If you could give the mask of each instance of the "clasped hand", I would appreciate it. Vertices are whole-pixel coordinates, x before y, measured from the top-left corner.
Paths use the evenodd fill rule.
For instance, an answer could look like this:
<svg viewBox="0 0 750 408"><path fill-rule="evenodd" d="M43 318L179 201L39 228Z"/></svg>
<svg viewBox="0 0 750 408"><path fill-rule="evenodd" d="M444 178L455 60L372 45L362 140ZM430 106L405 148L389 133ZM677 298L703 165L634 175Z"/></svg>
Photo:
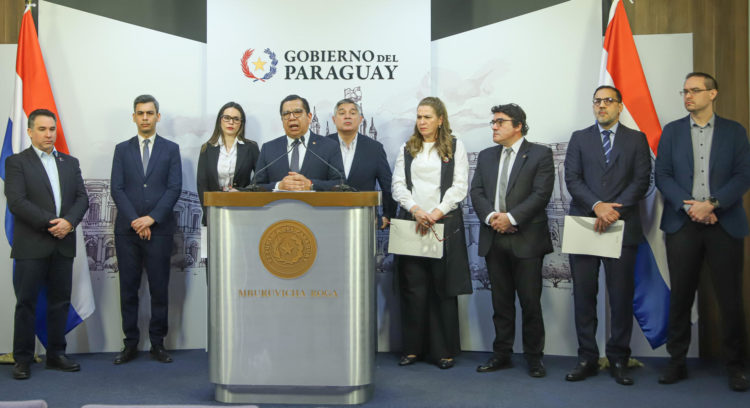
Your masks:
<svg viewBox="0 0 750 408"><path fill-rule="evenodd" d="M134 229L141 239L150 240L151 236L151 232L150 227L156 222L153 218L147 215L136 219L131 222L131 227Z"/></svg>
<svg viewBox="0 0 750 408"><path fill-rule="evenodd" d="M56 218L49 221L52 226L48 228L48 232L56 238L61 239L65 238L65 236L73 230L72 224L63 218Z"/></svg>
<svg viewBox="0 0 750 408"><path fill-rule="evenodd" d="M432 226L441 219L442 219L444 215L442 211L436 208L429 213L419 209L413 212L416 223L416 232L421 235L426 235L430 230Z"/></svg>
<svg viewBox="0 0 750 408"><path fill-rule="evenodd" d="M507 213L495 212L490 219L490 226L496 231L502 234L511 234L517 232L517 227L513 226L509 218Z"/></svg>
<svg viewBox="0 0 750 408"><path fill-rule="evenodd" d="M595 205L594 211L597 217L594 226L594 230L600 233L604 233L610 225L618 220L621 214L615 209L622 207L622 204L616 203L612 203L600 202Z"/></svg>
<svg viewBox="0 0 750 408"><path fill-rule="evenodd" d="M691 205L687 212L692 221L702 223L707 225L711 225L716 223L718 219L714 212L714 207L709 201L683 200L684 204Z"/></svg>
<svg viewBox="0 0 750 408"><path fill-rule="evenodd" d="M312 183L309 179L302 175L298 173L294 172L289 172L287 176L282 179L279 183L278 187L280 190L299 191L304 191L311 190Z"/></svg>

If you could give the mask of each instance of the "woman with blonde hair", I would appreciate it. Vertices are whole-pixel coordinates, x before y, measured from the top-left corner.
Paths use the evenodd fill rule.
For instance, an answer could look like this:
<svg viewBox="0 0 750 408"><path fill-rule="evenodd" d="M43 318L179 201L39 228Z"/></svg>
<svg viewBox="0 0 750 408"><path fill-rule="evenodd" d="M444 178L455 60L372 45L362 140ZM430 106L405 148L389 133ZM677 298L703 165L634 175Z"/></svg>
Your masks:
<svg viewBox="0 0 750 408"><path fill-rule="evenodd" d="M468 192L468 157L463 143L452 135L445 105L438 97L426 97L419 102L413 135L401 148L395 166L392 184L392 196L399 204L400 218L414 220L418 234L432 234L435 222L444 224L443 256L439 259L400 255L396 259L397 276L401 302L403 353L398 365L409 365L421 358L433 363L443 370L454 366L454 357L460 352L457 295L472 293L461 204Z"/></svg>

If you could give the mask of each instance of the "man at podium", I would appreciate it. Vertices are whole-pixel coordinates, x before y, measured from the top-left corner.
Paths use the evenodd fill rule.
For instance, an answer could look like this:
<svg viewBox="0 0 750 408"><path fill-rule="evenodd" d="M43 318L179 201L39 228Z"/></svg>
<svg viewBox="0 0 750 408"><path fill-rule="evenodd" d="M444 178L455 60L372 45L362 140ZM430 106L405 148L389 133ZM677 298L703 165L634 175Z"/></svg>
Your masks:
<svg viewBox="0 0 750 408"><path fill-rule="evenodd" d="M280 103L280 113L285 135L263 144L256 166L256 183L267 190L310 191L308 190L322 191L329 190L337 184L343 184L344 178L342 158L334 141L311 132L309 127L312 117L307 100L297 95L289 95Z"/></svg>

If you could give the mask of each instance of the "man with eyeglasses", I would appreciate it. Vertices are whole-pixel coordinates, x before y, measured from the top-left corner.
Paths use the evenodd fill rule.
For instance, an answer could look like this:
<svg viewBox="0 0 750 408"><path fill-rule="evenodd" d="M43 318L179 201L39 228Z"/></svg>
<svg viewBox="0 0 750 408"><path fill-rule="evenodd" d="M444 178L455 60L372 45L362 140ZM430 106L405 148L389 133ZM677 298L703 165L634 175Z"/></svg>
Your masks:
<svg viewBox="0 0 750 408"><path fill-rule="evenodd" d="M639 204L649 186L651 169L650 151L645 134L627 127L619 122L619 116L623 109L621 92L614 87L604 85L597 88L593 97L593 112L596 119L596 124L572 134L567 150L565 162L565 179L568 191L572 197L569 214L575 216L595 217L594 230L603 234L616 220L623 220L625 225L620 258L609 258L585 255L569 255L574 287L574 317L579 346L577 366L565 376L567 381L580 381L598 373L600 353L596 342L597 318L596 309L600 263L604 266L610 309L610 333L605 352L610 364L610 373L618 384L630 385L634 383L627 366L631 352L630 345L633 317L634 269L638 244L643 241Z"/></svg>
<svg viewBox="0 0 750 408"><path fill-rule="evenodd" d="M666 246L671 288L667 350L672 358L659 380L663 384L671 384L687 378L686 357L690 341L691 311L703 261L707 261L721 313L723 332L723 347L726 360L730 389L743 392L750 388L750 381L744 373L745 335L742 295L743 242L749 231L743 204L743 196L750 186L750 151L745 128L736 122L714 114L713 104L718 94L718 83L710 74L694 72L687 75L681 95L689 115L666 125L661 136L655 167L656 184L665 199L660 228L666 233Z"/></svg>
<svg viewBox="0 0 750 408"><path fill-rule="evenodd" d="M515 104L492 106L493 119L490 123L493 142L498 145L483 150L479 153L476 170L471 183L470 197L477 216L481 220L478 252L486 261L491 288L495 334L492 357L477 368L477 372L489 372L510 367L515 335L515 298L517 293L522 310L523 350L528 366L529 376L537 378L547 375L542 360L545 337L541 303L543 257L553 249L545 210L554 188L554 164L551 148L525 140L528 129L525 112Z"/></svg>
<svg viewBox="0 0 750 408"><path fill-rule="evenodd" d="M125 337L123 350L114 359L114 364L124 364L136 358L140 336L138 324L139 297L138 293L144 268L147 276L151 302L151 314L149 326L150 351L153 358L162 363L172 363L172 358L165 348L163 342L168 330L168 292L173 236L176 229L176 221L173 211L182 189L181 159L178 145L156 134L156 126L160 119L159 104L152 95L140 95L134 99L132 119L137 126L137 135L115 146L111 175L111 194L117 208L117 215L114 228L116 253L119 272L122 326Z"/></svg>
<svg viewBox="0 0 750 408"><path fill-rule="evenodd" d="M338 132L326 136L338 144L344 167L346 180L346 184L360 191L374 191L377 183L382 191L382 205L383 209L381 229L387 226L390 218L395 216L397 206L391 195L391 182L392 172L383 145L379 142L358 132L363 119L360 109L354 100L346 98L337 102L332 119Z"/></svg>
<svg viewBox="0 0 750 408"><path fill-rule="evenodd" d="M255 169L257 173L257 183L267 190L309 191L307 190L325 191L344 181L343 162L336 143L332 140L311 132L309 127L312 116L307 100L297 95L289 95L280 102L280 113L285 135L263 144Z"/></svg>

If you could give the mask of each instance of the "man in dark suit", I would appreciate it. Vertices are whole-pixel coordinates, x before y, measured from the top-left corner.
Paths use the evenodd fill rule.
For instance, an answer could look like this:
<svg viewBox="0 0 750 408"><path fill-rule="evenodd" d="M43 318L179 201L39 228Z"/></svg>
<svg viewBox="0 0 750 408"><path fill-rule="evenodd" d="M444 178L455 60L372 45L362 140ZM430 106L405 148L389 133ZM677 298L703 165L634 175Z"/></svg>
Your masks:
<svg viewBox="0 0 750 408"><path fill-rule="evenodd" d="M311 132L309 126L312 116L307 100L297 95L289 95L280 103L280 113L285 135L263 144L256 167L256 182L269 191L274 189L298 191L313 190L322 191L331 189L342 182L344 178L342 160L335 142L329 139Z"/></svg>
<svg viewBox="0 0 750 408"><path fill-rule="evenodd" d="M17 154L8 157L5 166L5 193L8 207L15 220L11 256L15 261L13 280L16 302L14 326L13 352L15 361L13 377L17 379L26 379L30 377L30 364L33 358L35 344L34 337L35 308L39 292L43 285L47 285L47 304L48 339L46 367L66 371L80 371L80 365L65 356L65 328L69 311L72 285L72 266L76 251L75 227L79 224L88 208L88 200L77 158L56 151L54 147L56 139L56 118L53 112L45 109L36 109L29 116L27 133L30 137L32 146Z"/></svg>
<svg viewBox="0 0 750 408"><path fill-rule="evenodd" d="M666 246L671 288L667 349L671 356L669 365L658 381L663 384L671 384L687 377L685 360L690 341L690 314L704 258L707 262L720 309L723 329L723 344L729 377L729 388L738 391L745 391L750 388L750 382L744 373L745 334L742 299L743 242L748 233L748 225L743 205L743 196L750 186L750 150L745 129L739 123L714 115L713 102L718 94L718 84L710 74L695 72L687 75L682 93L689 115L666 125L661 136L656 163L656 183L665 200L660 228L666 233Z"/></svg>
<svg viewBox="0 0 750 408"><path fill-rule="evenodd" d="M568 145L565 163L565 181L572 198L569 215L595 217L594 230L604 233L613 222L622 219L625 223L621 256L617 259L583 255L569 255L574 285L575 323L579 346L577 366L565 376L567 381L579 381L598 373L599 350L595 338L597 325L596 304L600 263L604 265L610 306L611 332L605 351L610 363L611 374L620 385L633 385L633 380L629 375L627 366L630 355L630 344L633 317L634 271L637 248L643 237L638 204L648 189L650 178L650 152L645 134L628 128L618 121L623 108L620 91L610 86L599 86L593 96L593 109L597 123L585 129L574 132Z"/></svg>
<svg viewBox="0 0 750 408"><path fill-rule="evenodd" d="M162 344L168 328L168 288L170 269L170 260L176 223L173 208L181 193L182 181L180 153L178 145L156 134L156 124L160 119L158 103L152 95L142 95L135 98L133 119L138 129L137 136L118 144L115 149L111 177L111 193L118 210L115 222L115 243L120 279L120 288L122 323L124 335L124 350L114 358L114 364L121 364L136 358L140 335L138 325L139 288L144 267L148 278L151 300L151 315L149 329L152 357L165 364L173 360Z"/></svg>
<svg viewBox="0 0 750 408"><path fill-rule="evenodd" d="M545 254L553 252L545 209L554 188L554 163L551 149L525 140L528 129L525 112L515 104L493 106L491 124L494 142L499 145L485 149L479 153L476 169L472 181L470 195L473 206L480 221L479 255L485 257L491 286L495 335L492 358L477 368L477 372L488 372L511 366L511 357L515 333L515 298L517 293L522 309L523 335L523 349L531 377L543 377L547 374L542 361L545 336L541 304L542 280L542 262Z"/></svg>
<svg viewBox="0 0 750 408"><path fill-rule="evenodd" d="M382 228L388 225L389 219L395 216L397 206L391 195L391 178L392 174L383 145L379 142L358 132L361 123L363 118L358 105L349 98L338 101L334 110L333 120L338 132L327 136L338 144L343 163L346 184L360 191L375 191L375 183L379 184L382 194Z"/></svg>

